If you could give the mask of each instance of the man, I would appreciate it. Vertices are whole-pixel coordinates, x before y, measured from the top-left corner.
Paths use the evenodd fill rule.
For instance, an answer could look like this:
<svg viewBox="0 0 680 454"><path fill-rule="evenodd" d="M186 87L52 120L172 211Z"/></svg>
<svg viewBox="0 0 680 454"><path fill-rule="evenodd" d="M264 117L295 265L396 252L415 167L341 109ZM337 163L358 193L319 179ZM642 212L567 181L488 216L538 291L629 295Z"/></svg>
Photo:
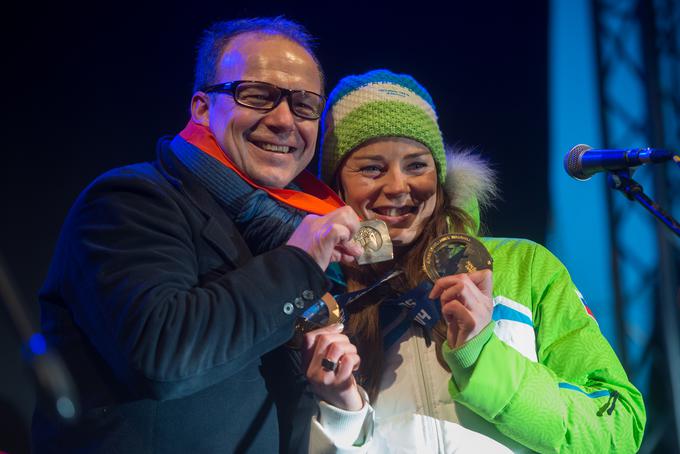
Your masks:
<svg viewBox="0 0 680 454"><path fill-rule="evenodd" d="M348 206L343 208L330 191L305 174L292 187L288 187L313 157L324 98L322 74L303 30L294 23L278 18L217 23L205 33L199 52L189 125L174 139L160 141L157 161L116 169L101 176L81 194L66 219L40 299L43 330L50 344L59 351L75 377L83 410L79 424L67 426L49 417L51 402L39 402L34 418L33 435L35 451L84 452L274 452L295 447L305 451L306 416L299 427L293 427L292 409L301 393L300 379L282 345L291 338L296 317L327 291L329 284L323 272L330 262L359 256L362 249L351 240L359 221ZM300 186L316 197L294 190Z"/></svg>

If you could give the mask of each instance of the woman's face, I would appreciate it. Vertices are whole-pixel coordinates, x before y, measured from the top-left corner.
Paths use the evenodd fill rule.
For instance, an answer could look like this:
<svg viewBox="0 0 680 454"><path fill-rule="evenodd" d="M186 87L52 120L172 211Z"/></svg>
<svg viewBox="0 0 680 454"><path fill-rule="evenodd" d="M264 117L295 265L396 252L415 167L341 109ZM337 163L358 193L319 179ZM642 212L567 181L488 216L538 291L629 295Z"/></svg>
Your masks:
<svg viewBox="0 0 680 454"><path fill-rule="evenodd" d="M433 157L429 149L422 144L413 140L404 138L381 138L364 144L351 153L342 166L339 174L342 194L346 203L350 206L364 219L381 219L387 224L392 242L397 246L410 244L421 232L433 213L436 201L437 173Z"/></svg>

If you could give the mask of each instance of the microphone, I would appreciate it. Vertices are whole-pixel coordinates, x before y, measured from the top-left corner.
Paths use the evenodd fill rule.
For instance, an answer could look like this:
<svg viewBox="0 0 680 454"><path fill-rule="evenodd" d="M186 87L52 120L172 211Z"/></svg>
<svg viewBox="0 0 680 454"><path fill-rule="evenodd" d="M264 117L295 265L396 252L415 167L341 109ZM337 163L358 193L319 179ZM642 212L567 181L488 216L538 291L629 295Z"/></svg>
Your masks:
<svg viewBox="0 0 680 454"><path fill-rule="evenodd" d="M580 144L573 147L564 157L564 167L567 174L575 179L583 181L590 179L596 173L603 171L623 170L650 162L657 163L673 159L674 153L668 150L648 148L644 148L621 150L598 150L584 144Z"/></svg>

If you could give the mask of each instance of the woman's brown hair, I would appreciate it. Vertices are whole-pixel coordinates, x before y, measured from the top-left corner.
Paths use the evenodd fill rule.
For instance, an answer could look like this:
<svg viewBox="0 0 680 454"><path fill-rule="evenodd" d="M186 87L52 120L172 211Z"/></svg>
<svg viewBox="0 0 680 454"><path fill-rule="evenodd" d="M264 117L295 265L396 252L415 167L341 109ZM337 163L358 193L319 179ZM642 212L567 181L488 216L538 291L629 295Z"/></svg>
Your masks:
<svg viewBox="0 0 680 454"><path fill-rule="evenodd" d="M470 232L474 230L474 222L470 216L460 208L451 206L449 196L439 182L437 188L435 208L431 217L420 234L414 242L395 252L395 260L362 267L343 267L349 292L361 289L371 285L390 270L395 269L404 270L403 274L390 281L392 289L401 293L411 289L427 278L422 266L422 259L427 247L438 236L451 232ZM359 380L373 403L377 399L384 365L384 356L382 334L380 330L379 311L380 298L375 298L354 312L348 307L347 332L357 347L361 360L359 372ZM445 339L445 335L443 340L440 334L436 340L438 350ZM438 326L435 330L441 332L442 327ZM447 333L444 325L443 333Z"/></svg>

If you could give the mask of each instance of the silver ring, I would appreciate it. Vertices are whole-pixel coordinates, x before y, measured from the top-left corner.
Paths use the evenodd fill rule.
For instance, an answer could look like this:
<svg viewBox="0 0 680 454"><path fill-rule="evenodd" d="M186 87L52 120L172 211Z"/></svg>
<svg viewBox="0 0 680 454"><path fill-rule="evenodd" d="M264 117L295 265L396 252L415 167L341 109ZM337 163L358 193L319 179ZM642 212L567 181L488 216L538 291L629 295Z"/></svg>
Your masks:
<svg viewBox="0 0 680 454"><path fill-rule="evenodd" d="M324 370L328 372L334 372L337 367L337 363L330 360L326 358L322 358L321 365Z"/></svg>

